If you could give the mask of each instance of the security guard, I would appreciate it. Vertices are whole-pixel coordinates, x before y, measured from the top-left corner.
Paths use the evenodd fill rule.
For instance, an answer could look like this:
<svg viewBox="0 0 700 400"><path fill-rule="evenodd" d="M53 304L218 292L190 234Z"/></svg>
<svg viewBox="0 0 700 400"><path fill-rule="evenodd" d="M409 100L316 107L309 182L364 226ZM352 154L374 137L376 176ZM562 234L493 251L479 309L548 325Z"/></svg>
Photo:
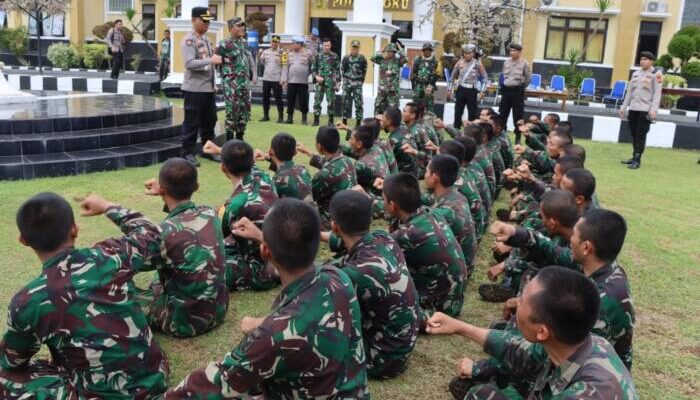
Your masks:
<svg viewBox="0 0 700 400"><path fill-rule="evenodd" d="M269 115L271 93L274 92L276 106L278 113L277 123L282 123L284 108L282 98L282 72L283 66L286 66L288 57L286 50L280 48L280 36L274 34L271 39L271 47L264 50L260 50L259 60L264 66L264 70L262 80L263 102L263 109L264 115L260 122L265 122L270 120Z"/></svg>
<svg viewBox="0 0 700 400"><path fill-rule="evenodd" d="M199 163L195 157L197 137L199 131L202 144L214 139L214 128L217 120L215 98L215 67L222 64L221 56L214 54L214 48L206 36L210 21L214 20L207 7L194 7L191 12L192 18L193 31L185 36L181 43L181 50L185 66L185 70L182 88L184 99L185 118L182 127L182 141L184 158L198 167ZM214 156L204 154L203 157L217 161Z"/></svg>
<svg viewBox="0 0 700 400"><path fill-rule="evenodd" d="M462 118L464 109L466 104L468 112L468 120L472 121L478 118L478 97L482 83L487 80L487 74L483 65L479 59L480 54L478 52L475 45L467 44L462 46L463 57L455 64L452 73L453 83L456 93L455 116L453 126L457 129L462 128Z"/></svg>
<svg viewBox="0 0 700 400"><path fill-rule="evenodd" d="M645 51L640 54L640 64L641 68L632 75L626 95L620 110L620 117L624 119L626 114L629 122L629 127L633 141L633 157L621 163L627 164L629 169L638 169L641 164L641 156L645 149L646 137L651 124L656 118L661 99L663 79L661 72L655 72L653 65L655 58L653 53Z"/></svg>
<svg viewBox="0 0 700 400"><path fill-rule="evenodd" d="M513 114L513 122L516 127L518 122L523 118L524 110L524 92L531 80L531 71L528 62L521 58L522 45L517 44L510 44L510 59L506 60L503 66L504 86L501 90L502 95L499 107L499 112L506 123L512 108ZM520 144L521 136L520 132L516 130L516 144Z"/></svg>

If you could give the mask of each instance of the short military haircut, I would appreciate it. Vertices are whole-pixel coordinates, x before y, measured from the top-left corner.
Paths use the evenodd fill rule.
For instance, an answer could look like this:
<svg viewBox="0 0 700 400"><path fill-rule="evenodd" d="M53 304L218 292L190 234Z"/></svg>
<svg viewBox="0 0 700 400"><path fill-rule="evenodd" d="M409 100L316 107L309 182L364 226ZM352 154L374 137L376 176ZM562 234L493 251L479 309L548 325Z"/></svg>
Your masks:
<svg viewBox="0 0 700 400"><path fill-rule="evenodd" d="M618 256L623 246L627 231L627 226L624 218L616 212L604 209L590 210L583 214L581 222L576 226L579 232L579 236L582 241L588 241L592 242L595 249L596 256L600 259L606 261L614 261Z"/></svg>
<svg viewBox="0 0 700 400"><path fill-rule="evenodd" d="M492 115L496 114L493 108L489 107L484 108L480 109L480 113L486 111L486 112L488 116L492 116Z"/></svg>
<svg viewBox="0 0 700 400"><path fill-rule="evenodd" d="M340 228L345 233L349 235L360 235L369 231L372 220L372 200L365 194L352 190L343 190L334 195L330 203L330 212L331 218Z"/></svg>
<svg viewBox="0 0 700 400"><path fill-rule="evenodd" d="M246 174L250 172L255 162L253 148L246 142L239 140L229 140L224 145L221 151L221 157L222 163L228 172L237 175Z"/></svg>
<svg viewBox="0 0 700 400"><path fill-rule="evenodd" d="M417 121L420 117L420 112L419 105L420 104L412 102L408 102L405 107L408 108L409 112L415 116L415 117Z"/></svg>
<svg viewBox="0 0 700 400"><path fill-rule="evenodd" d="M313 264L318 251L320 238L320 218L317 210L310 205L300 200L292 198L282 198L276 202L265 217L262 228L264 240L276 262L286 269L293 270L304 268Z"/></svg>
<svg viewBox="0 0 700 400"><path fill-rule="evenodd" d="M384 180L383 189L384 194L388 200L397 204L400 209L406 212L411 213L415 212L421 205L421 193L418 180L412 175L405 173L400 173L389 176Z"/></svg>
<svg viewBox="0 0 700 400"><path fill-rule="evenodd" d="M534 294L531 299L532 314L530 319L534 322L543 324L548 327L556 340L567 345L575 345L584 341L590 333L598 318L600 304L599 293L593 281L578 272L557 266L549 266L542 269L534 279L540 286L540 290Z"/></svg>
<svg viewBox="0 0 700 400"><path fill-rule="evenodd" d="M555 113L548 113L546 116L546 117L554 122L554 124L558 124L560 122L560 118L559 114Z"/></svg>
<svg viewBox="0 0 700 400"><path fill-rule="evenodd" d="M451 187L457 179L459 174L460 163L456 157L448 154L438 154L433 157L428 165L428 169L439 178L441 185L445 187Z"/></svg>
<svg viewBox="0 0 700 400"><path fill-rule="evenodd" d="M321 39L322 44L323 43L327 42L331 42L331 39L329 37L325 37Z"/></svg>
<svg viewBox="0 0 700 400"><path fill-rule="evenodd" d="M395 107L390 107L385 110L384 114L384 118L385 118L390 122L392 126L396 128L400 127L402 120L402 115L401 110Z"/></svg>
<svg viewBox="0 0 700 400"><path fill-rule="evenodd" d="M572 185L571 190L575 196L583 196L588 201L590 201L596 189L596 180L593 174L588 170L581 168L575 168L566 172L564 176L571 181Z"/></svg>
<svg viewBox="0 0 700 400"><path fill-rule="evenodd" d="M170 158L161 166L159 174L159 184L164 188L168 195L177 200L189 200L198 187L198 172L196 167L191 163L181 158Z"/></svg>
<svg viewBox="0 0 700 400"><path fill-rule="evenodd" d="M337 152L339 148L340 142L340 136L338 131L335 127L325 126L321 126L318 130L316 137L316 142L320 144L326 152L333 153Z"/></svg>
<svg viewBox="0 0 700 400"><path fill-rule="evenodd" d="M165 29L164 32L165 33L170 33L170 30L169 29Z"/></svg>
<svg viewBox="0 0 700 400"><path fill-rule="evenodd" d="M361 121L361 125L367 127L371 130L372 134L375 139L378 138L381 130L381 125L379 121L375 118L366 118Z"/></svg>
<svg viewBox="0 0 700 400"><path fill-rule="evenodd" d="M464 136L454 139L458 142L464 146L465 152L464 162L468 164L473 160L476 154L478 145L476 140L474 138L467 136Z"/></svg>
<svg viewBox="0 0 700 400"><path fill-rule="evenodd" d="M559 147L562 147L573 144L573 138L568 134L563 132L558 128L551 132L549 136L557 139L557 143Z"/></svg>
<svg viewBox="0 0 700 400"><path fill-rule="evenodd" d="M43 192L32 197L22 204L16 213L16 223L21 236L28 245L36 251L45 253L57 250L69 237L71 229L74 224L74 218L71 206L63 197L51 192Z"/></svg>
<svg viewBox="0 0 700 400"><path fill-rule="evenodd" d="M280 132L273 137L271 141L271 147L277 158L282 161L291 161L296 153L296 139L291 135L287 133Z"/></svg>
<svg viewBox="0 0 700 400"><path fill-rule="evenodd" d="M586 152L584 147L580 145L576 144L573 144L562 147L562 155L569 156L569 155L579 157L585 165L586 157Z"/></svg>
<svg viewBox="0 0 700 400"><path fill-rule="evenodd" d="M573 131L573 126L571 122L569 121L560 121L556 124L558 128L560 128L565 129L567 133L571 134Z"/></svg>
<svg viewBox="0 0 700 400"><path fill-rule="evenodd" d="M465 136L471 137L476 141L477 145L481 145L484 141L484 136L485 134L483 128L478 124L467 124L464 128L463 132Z"/></svg>
<svg viewBox="0 0 700 400"><path fill-rule="evenodd" d="M465 154L465 150L463 145L459 142L455 140L446 140L440 145L439 152L441 154L446 154L450 155L454 157L459 161L460 165L464 162Z"/></svg>
<svg viewBox="0 0 700 400"><path fill-rule="evenodd" d="M353 135L357 141L361 142L364 149L369 149L373 146L375 141L375 137L370 127L360 125L355 128Z"/></svg>
<svg viewBox="0 0 700 400"><path fill-rule="evenodd" d="M493 127L490 123L482 122L478 124L480 125L482 129L484 133L484 134L488 140L489 141L493 140L494 135L494 131Z"/></svg>
<svg viewBox="0 0 700 400"><path fill-rule="evenodd" d="M543 195L541 199L540 206L542 211L546 217L556 219L562 226L569 228L573 228L579 218L579 213L574 194L564 190L550 190Z"/></svg>
<svg viewBox="0 0 700 400"><path fill-rule="evenodd" d="M115 19L114 21L114 25L119 24L117 23L123 22L122 19Z"/></svg>
<svg viewBox="0 0 700 400"><path fill-rule="evenodd" d="M571 155L561 156L561 157L557 158L556 163L559 167L561 173L564 174L568 171L575 168L584 168L583 161L579 157Z"/></svg>
<svg viewBox="0 0 700 400"><path fill-rule="evenodd" d="M501 131L506 129L506 122L502 116L496 113L494 113L490 115L490 119L493 121L494 125L498 127Z"/></svg>

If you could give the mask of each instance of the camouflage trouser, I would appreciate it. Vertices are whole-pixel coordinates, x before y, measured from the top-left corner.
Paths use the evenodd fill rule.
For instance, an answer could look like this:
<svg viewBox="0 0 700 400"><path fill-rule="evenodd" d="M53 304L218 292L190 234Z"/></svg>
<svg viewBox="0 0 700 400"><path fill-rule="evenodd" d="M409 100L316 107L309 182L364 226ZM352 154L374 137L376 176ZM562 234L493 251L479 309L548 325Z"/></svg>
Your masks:
<svg viewBox="0 0 700 400"><path fill-rule="evenodd" d="M68 372L46 360L32 360L27 367L14 371L0 369L0 398L5 399L35 399L40 400L78 398L77 391L70 382Z"/></svg>
<svg viewBox="0 0 700 400"><path fill-rule="evenodd" d="M425 105L426 111L433 111L434 101L434 86L432 91L429 94L426 90L426 87L431 85L425 83L417 83L415 88L413 97L413 101L417 103L422 103Z"/></svg>
<svg viewBox="0 0 700 400"><path fill-rule="evenodd" d="M460 315L464 300L464 295L465 281L460 272L460 277L451 276L430 282L427 288L418 288L420 306L423 314L424 321L432 315L435 311L439 311L456 318ZM436 295L432 293L439 291L443 293ZM443 287L449 283L449 288Z"/></svg>
<svg viewBox="0 0 700 400"><path fill-rule="evenodd" d="M172 298L163 292L163 287L157 276L150 285L148 290L137 289L136 298L147 317L149 325L155 330L176 337L193 337L207 332L219 325L223 322L228 304L229 295L227 291L219 291L219 297L216 301L206 300L199 301L197 305L187 308L181 307L176 311L172 304Z"/></svg>
<svg viewBox="0 0 700 400"><path fill-rule="evenodd" d="M275 287L280 284L280 279L272 265L268 265L261 259L250 255L226 254L226 280L229 291L260 290L267 290Z"/></svg>
<svg viewBox="0 0 700 400"><path fill-rule="evenodd" d="M398 87L396 91L390 91L379 89L377 97L375 101L375 114L383 114L387 108L395 107L399 107L400 94L399 95Z"/></svg>
<svg viewBox="0 0 700 400"><path fill-rule="evenodd" d="M334 83L329 80L326 80L322 83L315 85L315 91L313 111L315 116L320 116L322 107L321 106L323 98L325 97L327 101L327 115L332 118L334 116L335 94L335 88Z"/></svg>
<svg viewBox="0 0 700 400"><path fill-rule="evenodd" d="M363 118L363 105L362 82L354 86L344 85L343 90L343 118L351 118L353 102L355 106L355 117L358 121Z"/></svg>
<svg viewBox="0 0 700 400"><path fill-rule="evenodd" d="M520 400L524 398L516 389L510 386L501 389L496 383L487 383L472 387L465 398L467 400L487 399L492 400Z"/></svg>
<svg viewBox="0 0 700 400"><path fill-rule="evenodd" d="M409 354L393 355L382 353L382 349L377 349L365 340L365 346L367 358L367 373L369 377L376 379L388 379L396 377L405 371L407 367L407 363Z"/></svg>
<svg viewBox="0 0 700 400"><path fill-rule="evenodd" d="M237 132L240 136L244 133L247 123L250 119L251 107L250 97L247 85L240 85L233 79L229 79L223 78L222 83L224 94L226 115L225 120L225 130L227 138L235 137Z"/></svg>

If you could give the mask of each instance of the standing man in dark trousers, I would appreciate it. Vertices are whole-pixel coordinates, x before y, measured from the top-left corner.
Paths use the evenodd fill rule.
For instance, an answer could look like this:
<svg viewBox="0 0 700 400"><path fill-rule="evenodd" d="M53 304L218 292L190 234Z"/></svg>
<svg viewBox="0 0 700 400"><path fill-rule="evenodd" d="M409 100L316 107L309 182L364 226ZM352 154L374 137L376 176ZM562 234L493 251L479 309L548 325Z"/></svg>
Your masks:
<svg viewBox="0 0 700 400"><path fill-rule="evenodd" d="M169 73L170 61L170 56L171 44L170 31L166 29L164 32L164 36L161 42L161 49L159 69L159 78L161 82L166 79Z"/></svg>
<svg viewBox="0 0 700 400"><path fill-rule="evenodd" d="M123 23L121 19L116 19L114 25L108 32L106 38L112 57L112 62L111 79L118 79L119 74L124 62L124 54L126 42L123 33Z"/></svg>
<svg viewBox="0 0 700 400"><path fill-rule="evenodd" d="M650 128L650 124L655 120L661 99L663 78L662 73L654 71L653 64L655 56L652 52L641 52L640 63L641 68L633 74L620 111L620 116L623 120L627 116L629 127L633 141L633 158L621 162L631 169L638 169L641 164L641 157L645 147L647 134Z"/></svg>
<svg viewBox="0 0 700 400"><path fill-rule="evenodd" d="M523 118L524 110L524 92L531 80L531 71L528 62L521 58L522 45L517 44L510 44L510 59L506 60L503 66L504 82L504 86L501 91L502 95L499 107L499 112L506 124L512 108L514 126L518 126L518 121ZM516 144L520 144L521 140L521 133L516 129L515 134Z"/></svg>
<svg viewBox="0 0 700 400"><path fill-rule="evenodd" d="M282 68L282 81L287 90L287 120L284 122L292 125L295 106L298 101L299 109L302 114L302 124L307 126L308 122L307 118L309 105L309 99L308 84L313 56L311 51L303 47L304 39L302 36L293 36L293 51L289 52L287 65Z"/></svg>
<svg viewBox="0 0 700 400"><path fill-rule="evenodd" d="M478 98L481 86L487 79L487 75L483 65L480 61L476 46L471 44L467 44L462 47L463 56L457 63L452 71L453 85L456 90L455 116L453 124L454 128L461 129L462 125L462 118L465 106L467 107L469 121L475 120L479 117L478 112Z"/></svg>
<svg viewBox="0 0 700 400"><path fill-rule="evenodd" d="M214 54L214 49L206 35L212 17L207 7L193 7L192 12L192 19L193 31L185 36L181 44L181 49L185 66L184 78L182 88L184 99L185 119L182 126L183 134L183 157L194 165L200 166L195 155L198 132L203 144L214 139L214 128L217 120L215 98L215 67L222 64L221 56ZM206 154L202 156L216 161L214 156Z"/></svg>
<svg viewBox="0 0 700 400"><path fill-rule="evenodd" d="M264 122L269 121L270 99L273 91L278 113L277 123L283 123L283 118L284 108L282 98L282 68L287 65L288 54L285 50L280 48L280 36L274 34L271 39L271 47L261 51L258 61L264 65L264 71L262 79L263 103L263 109L264 115L260 122Z"/></svg>

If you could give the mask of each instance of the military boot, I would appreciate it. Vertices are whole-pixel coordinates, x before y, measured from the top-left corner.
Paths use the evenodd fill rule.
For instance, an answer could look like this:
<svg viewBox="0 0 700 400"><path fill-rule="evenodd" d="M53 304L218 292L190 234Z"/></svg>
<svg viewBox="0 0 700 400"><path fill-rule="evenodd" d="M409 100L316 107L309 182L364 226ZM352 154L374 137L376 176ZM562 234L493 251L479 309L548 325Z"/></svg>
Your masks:
<svg viewBox="0 0 700 400"><path fill-rule="evenodd" d="M328 126L334 126L334 118L333 116L329 116L328 119Z"/></svg>
<svg viewBox="0 0 700 400"><path fill-rule="evenodd" d="M634 155L633 157L627 160L625 160L619 161L623 164L629 165L633 163L634 161Z"/></svg>
<svg viewBox="0 0 700 400"><path fill-rule="evenodd" d="M292 124L294 123L293 118L293 114L288 114L287 117L286 121L283 123L288 124Z"/></svg>
<svg viewBox="0 0 700 400"><path fill-rule="evenodd" d="M307 114L302 114L302 125L308 125L308 123Z"/></svg>
<svg viewBox="0 0 700 400"><path fill-rule="evenodd" d="M450 381L449 386L449 390L455 399L461 400L465 398L468 392L474 385L474 381L468 378L455 377Z"/></svg>
<svg viewBox="0 0 700 400"><path fill-rule="evenodd" d="M342 123L347 126L347 120L348 122L347 118L342 118Z"/></svg>
<svg viewBox="0 0 700 400"><path fill-rule="evenodd" d="M488 302L501 303L511 298L516 297L517 293L508 285L504 283L502 284L483 284L478 287L478 292L484 301Z"/></svg>
<svg viewBox="0 0 700 400"><path fill-rule="evenodd" d="M313 122L311 126L319 126L320 122L320 116L315 114L314 117Z"/></svg>
<svg viewBox="0 0 700 400"><path fill-rule="evenodd" d="M632 163L628 164L628 168L631 169L639 169L641 165L641 154L637 153L635 153L633 158Z"/></svg>
<svg viewBox="0 0 700 400"><path fill-rule="evenodd" d="M278 118L276 122L280 124L284 122L283 117L283 113L281 112L279 113L278 114Z"/></svg>
<svg viewBox="0 0 700 400"><path fill-rule="evenodd" d="M236 131L236 139L239 140L244 141L245 130L244 129L240 129Z"/></svg>
<svg viewBox="0 0 700 400"><path fill-rule="evenodd" d="M362 119L361 118L357 118L355 121L355 127L357 127L361 125L362 121Z"/></svg>
<svg viewBox="0 0 700 400"><path fill-rule="evenodd" d="M264 116L258 121L261 122L265 122L270 121L269 115L268 114L264 114Z"/></svg>

